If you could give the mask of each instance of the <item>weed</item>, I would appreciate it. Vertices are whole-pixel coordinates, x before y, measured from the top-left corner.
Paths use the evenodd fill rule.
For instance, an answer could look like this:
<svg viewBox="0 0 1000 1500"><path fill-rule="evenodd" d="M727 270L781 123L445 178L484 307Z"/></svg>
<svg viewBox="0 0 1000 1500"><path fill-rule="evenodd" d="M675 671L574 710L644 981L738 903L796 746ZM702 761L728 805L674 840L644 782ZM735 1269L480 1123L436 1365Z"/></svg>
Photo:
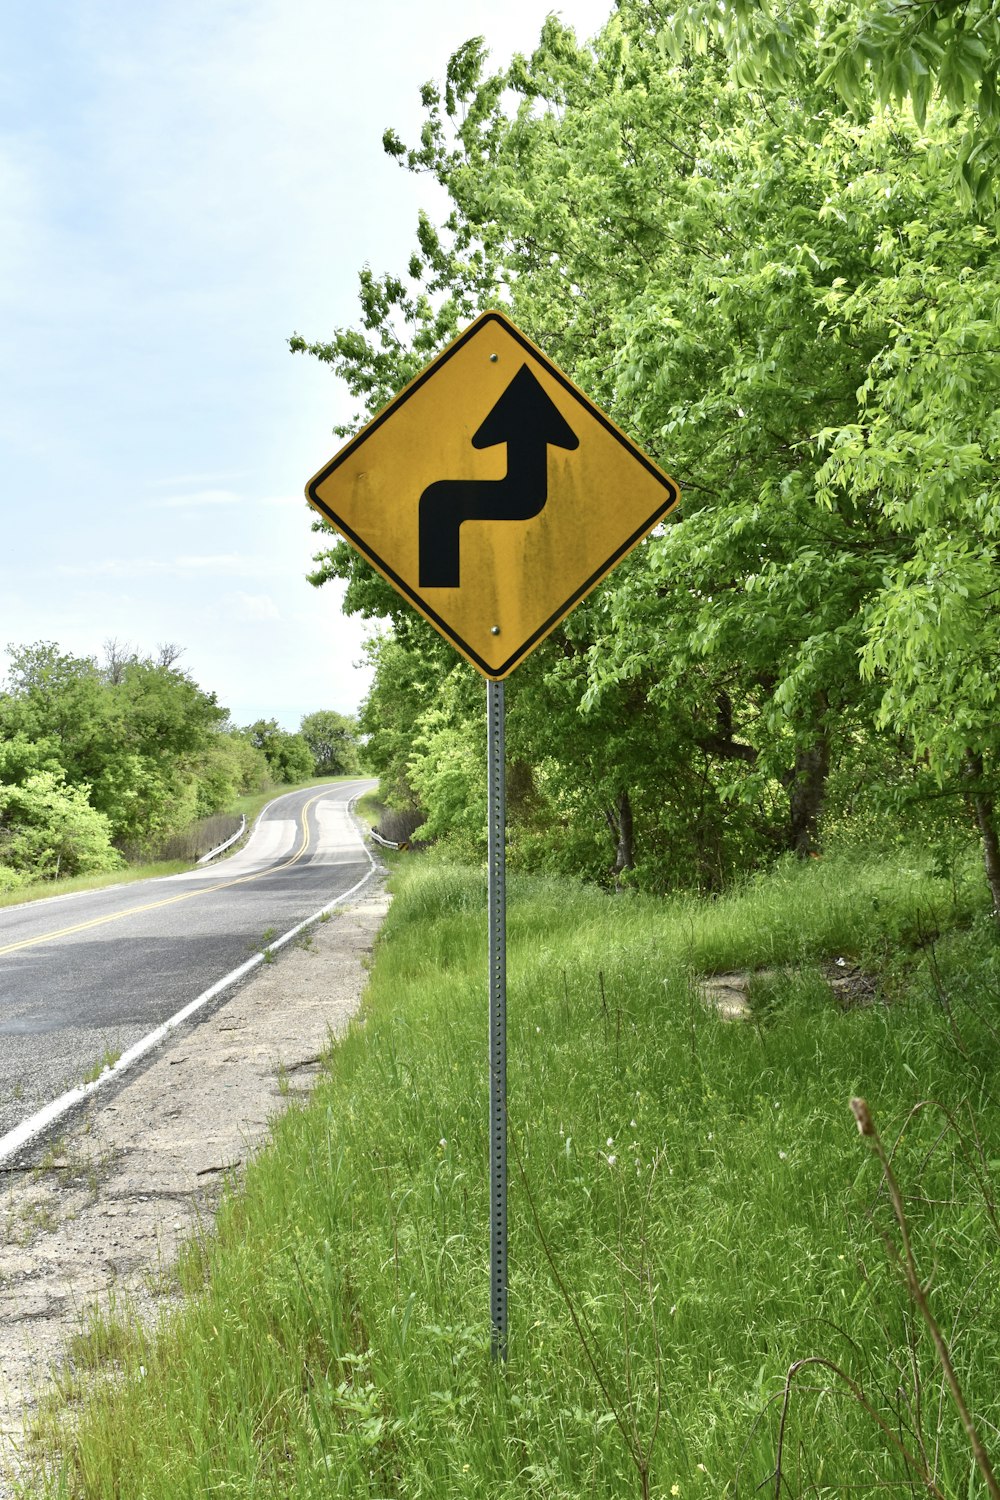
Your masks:
<svg viewBox="0 0 1000 1500"><path fill-rule="evenodd" d="M106 1312L96 1305L86 1312L82 1319L83 1327L69 1339L68 1352L75 1368L83 1370L95 1370L102 1366L116 1364L122 1367L139 1362L146 1349L146 1341L139 1322L126 1311L119 1315L113 1297Z"/></svg>
<svg viewBox="0 0 1000 1500"><path fill-rule="evenodd" d="M60 1222L54 1209L49 1203L28 1200L17 1211L15 1237L22 1246L30 1244L40 1233L52 1233Z"/></svg>
<svg viewBox="0 0 1000 1500"><path fill-rule="evenodd" d="M88 1084L96 1082L104 1072L113 1068L122 1055L120 1049L114 1049L106 1047L100 1058L95 1061L83 1076L83 1083Z"/></svg>
<svg viewBox="0 0 1000 1500"><path fill-rule="evenodd" d="M64 1166L68 1147L67 1139L63 1134L51 1138L46 1144L44 1151L32 1170L32 1178L36 1181L47 1173L51 1172Z"/></svg>

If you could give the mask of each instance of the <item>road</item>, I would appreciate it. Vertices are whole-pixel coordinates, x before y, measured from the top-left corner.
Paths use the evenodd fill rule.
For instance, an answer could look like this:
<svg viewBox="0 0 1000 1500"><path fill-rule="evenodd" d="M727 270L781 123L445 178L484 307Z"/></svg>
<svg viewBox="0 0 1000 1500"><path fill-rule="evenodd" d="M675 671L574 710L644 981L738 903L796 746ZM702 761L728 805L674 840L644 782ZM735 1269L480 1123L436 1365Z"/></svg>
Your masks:
<svg viewBox="0 0 1000 1500"><path fill-rule="evenodd" d="M202 870L103 890L62 896L0 910L0 1137L62 1092L79 1084L102 1058L117 1056L277 938L364 879L371 864L349 810L349 802L375 785L360 779L287 794L268 805L243 851Z"/></svg>

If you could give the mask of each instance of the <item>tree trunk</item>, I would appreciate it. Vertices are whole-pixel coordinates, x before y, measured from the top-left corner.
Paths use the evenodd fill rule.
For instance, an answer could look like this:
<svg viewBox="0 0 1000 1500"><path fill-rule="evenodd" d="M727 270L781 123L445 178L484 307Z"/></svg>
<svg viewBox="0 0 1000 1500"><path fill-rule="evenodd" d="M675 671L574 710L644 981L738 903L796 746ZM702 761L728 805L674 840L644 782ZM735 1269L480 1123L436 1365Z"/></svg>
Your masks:
<svg viewBox="0 0 1000 1500"><path fill-rule="evenodd" d="M825 734L820 734L812 746L797 752L789 793L790 831L790 846L801 859L817 852L819 822L825 796L826 782L829 769L829 743Z"/></svg>
<svg viewBox="0 0 1000 1500"><path fill-rule="evenodd" d="M620 882L622 871L634 869L634 841L632 808L628 792L624 790L617 799L614 810L606 810L605 819L617 843L614 870L616 881Z"/></svg>
<svg viewBox="0 0 1000 1500"><path fill-rule="evenodd" d="M985 873L992 897L994 917L1000 922L1000 836L997 829L993 798L987 792L985 786L985 772L983 755L970 752L966 754L964 770L965 777L970 784L970 796L982 839Z"/></svg>

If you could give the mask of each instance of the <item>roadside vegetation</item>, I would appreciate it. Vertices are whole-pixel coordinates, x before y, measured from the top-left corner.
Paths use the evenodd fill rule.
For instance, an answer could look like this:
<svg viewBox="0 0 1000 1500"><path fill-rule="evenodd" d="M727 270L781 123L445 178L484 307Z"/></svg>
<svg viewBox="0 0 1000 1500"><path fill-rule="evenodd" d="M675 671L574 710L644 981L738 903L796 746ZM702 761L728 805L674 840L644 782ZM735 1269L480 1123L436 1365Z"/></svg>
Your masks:
<svg viewBox="0 0 1000 1500"><path fill-rule="evenodd" d="M111 879L133 879L182 867L236 830L240 812L259 809L278 790L332 775L353 773L359 764L356 726L349 717L330 711L304 716L299 734L283 731L273 718L237 728L224 708L176 665L180 648L164 646L155 660L109 641L102 661L72 657L46 641L14 649L5 690L0 692L0 905L43 894L104 883Z"/></svg>
<svg viewBox="0 0 1000 1500"><path fill-rule="evenodd" d="M682 505L524 662L507 686L512 1339L504 1368L489 1361L484 842L486 787L482 683L344 542L325 536L312 581L346 580L345 608L387 623L368 645L374 681L358 721L383 808L432 853L402 857L364 1011L307 1107L295 1105L179 1270L187 1299L151 1331L113 1310L76 1347L99 1377L66 1384L75 1404L40 1421L33 1495L80 1497L320 1496L564 1500L738 1495L1000 1497L998 1204L1000 984L1000 614L996 611L1000 435L998 151L1000 25L994 5L687 0L668 13L653 0L622 0L592 44L550 16L535 51L495 73L483 39L471 39L421 93L426 118L415 145L386 130L386 151L449 195L443 224L423 215L404 271L360 276L359 326L289 344L324 361L372 416L477 314L498 304L682 486ZM301 751L268 720L240 731L170 663L79 663L41 646L22 652L0 706L0 867L30 868L45 797L69 799L77 844L44 854L46 874L133 848L125 810L151 809L134 847L160 833L157 808L210 812ZM168 684L196 728L161 761L117 731L93 742L45 705L117 703L115 726ZM699 989L705 975L745 974L750 1019L725 1021Z"/></svg>
<svg viewBox="0 0 1000 1500"><path fill-rule="evenodd" d="M957 1383L986 1449L998 1453L1000 1325L997 1186L996 1003L1000 953L972 858L945 879L914 853L872 860L849 855L781 866L718 897L613 895L560 878L516 877L509 893L511 1339L506 1368L490 1364L484 875L433 856L402 857L363 1012L307 1105L292 1108L217 1220L180 1263L187 1300L145 1332L118 1308L91 1328L98 1377L77 1405L46 1417L38 1435L48 1475L27 1485L29 1495L166 1497L240 1494L441 1497L612 1497L899 1492L954 1496L987 1494L926 1320L907 1287L904 1245L878 1158L856 1128L849 1101L865 1097L898 1179L919 1286L948 1348ZM698 975L752 969L750 1021L724 1022L698 994ZM826 979L847 964L857 984L835 996Z"/></svg>
<svg viewBox="0 0 1000 1500"><path fill-rule="evenodd" d="M258 815L269 802L286 793L344 779L340 777L322 777L313 775L298 783L270 783L266 790L244 795L235 799L233 812L203 820L169 837L160 851L160 857L141 862L117 864L113 869L72 876L25 881L6 890L0 889L0 908L66 894L167 876L189 870L198 857L238 830L242 814L246 819L247 834ZM184 851L179 855L171 858L174 850ZM218 829L218 838L212 831Z"/></svg>
<svg viewBox="0 0 1000 1500"><path fill-rule="evenodd" d="M679 507L518 669L507 686L511 859L523 870L558 871L647 890L719 889L790 851L807 859L848 819L894 841L920 827L946 858L964 828L979 841L984 881L1000 910L997 546L1000 510L998 152L1000 25L996 6L968 0L945 4L685 0L668 10L652 0L619 0L592 43L551 15L534 50L497 71L484 38L471 38L421 91L425 119L411 142L387 128L384 149L408 172L435 179L449 200L440 224L421 216L409 262L383 275L361 270L357 325L290 339L292 350L323 360L371 416L480 312L498 305L682 487ZM369 645L375 684L361 715L371 760L391 804L422 819L416 835L479 856L485 822L482 683L348 544L329 532L313 580L346 579L346 608L392 624Z"/></svg>

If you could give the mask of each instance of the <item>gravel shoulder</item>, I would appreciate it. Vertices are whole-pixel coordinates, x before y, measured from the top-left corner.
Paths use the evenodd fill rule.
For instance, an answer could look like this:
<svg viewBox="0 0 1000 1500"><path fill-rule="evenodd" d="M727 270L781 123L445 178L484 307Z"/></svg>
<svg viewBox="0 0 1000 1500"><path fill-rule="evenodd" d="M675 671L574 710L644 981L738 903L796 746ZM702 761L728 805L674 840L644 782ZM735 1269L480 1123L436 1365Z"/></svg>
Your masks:
<svg viewBox="0 0 1000 1500"><path fill-rule="evenodd" d="M47 1142L37 1145L11 1169L0 1167L0 1500L12 1495L11 1481L26 1426L39 1397L52 1388L55 1371L68 1362L67 1343L95 1306L126 1303L148 1317L170 1292L169 1269L181 1245L212 1219L222 1188L268 1138L269 1123L290 1101L309 1091L330 1036L343 1033L359 1005L366 980L366 963L389 903L382 878L375 878L356 902L337 908L196 1022L175 1031L136 1074L127 1074L114 1091L100 1091Z"/></svg>

